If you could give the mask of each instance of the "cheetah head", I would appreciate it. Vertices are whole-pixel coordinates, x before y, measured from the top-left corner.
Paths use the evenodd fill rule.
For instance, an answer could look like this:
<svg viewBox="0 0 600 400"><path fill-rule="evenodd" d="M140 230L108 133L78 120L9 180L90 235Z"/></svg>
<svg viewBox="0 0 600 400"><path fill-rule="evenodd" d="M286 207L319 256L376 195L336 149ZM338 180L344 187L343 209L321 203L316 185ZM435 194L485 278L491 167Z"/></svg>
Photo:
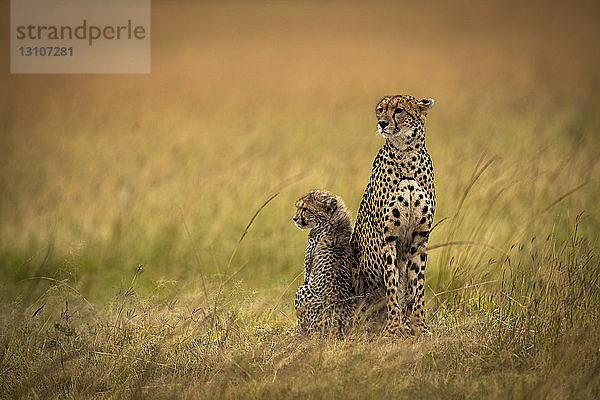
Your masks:
<svg viewBox="0 0 600 400"><path fill-rule="evenodd" d="M380 100L376 107L376 111L378 132L385 138L397 142L408 144L416 139L418 136L423 134L423 128L427 113L434 103L434 99L429 99L418 100L412 96L406 95L397 95L393 96L387 96Z"/></svg>
<svg viewBox="0 0 600 400"><path fill-rule="evenodd" d="M322 222L331 219L338 207L338 201L337 196L325 191L315 190L300 198L295 204L296 212L292 219L299 229L311 229Z"/></svg>

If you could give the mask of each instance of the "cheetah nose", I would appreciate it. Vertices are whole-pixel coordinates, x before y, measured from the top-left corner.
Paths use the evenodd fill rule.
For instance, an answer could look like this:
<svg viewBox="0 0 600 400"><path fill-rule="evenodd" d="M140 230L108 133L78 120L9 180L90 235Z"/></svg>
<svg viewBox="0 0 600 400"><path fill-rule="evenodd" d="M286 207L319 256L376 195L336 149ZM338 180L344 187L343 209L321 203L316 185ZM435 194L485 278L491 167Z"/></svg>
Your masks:
<svg viewBox="0 0 600 400"><path fill-rule="evenodd" d="M378 121L378 125L383 129L390 124L388 123L390 122L383 121Z"/></svg>
<svg viewBox="0 0 600 400"><path fill-rule="evenodd" d="M295 222L297 222L298 218L297 217L293 217L292 220Z"/></svg>

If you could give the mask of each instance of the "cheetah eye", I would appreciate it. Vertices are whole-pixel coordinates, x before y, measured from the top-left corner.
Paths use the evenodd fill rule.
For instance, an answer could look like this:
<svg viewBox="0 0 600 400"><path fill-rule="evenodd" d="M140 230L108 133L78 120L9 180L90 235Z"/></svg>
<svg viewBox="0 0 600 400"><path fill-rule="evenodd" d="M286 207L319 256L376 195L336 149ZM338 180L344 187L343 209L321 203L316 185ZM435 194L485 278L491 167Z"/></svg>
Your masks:
<svg viewBox="0 0 600 400"><path fill-rule="evenodd" d="M405 111L403 108L396 108L394 111L395 114L397 114L401 113Z"/></svg>
<svg viewBox="0 0 600 400"><path fill-rule="evenodd" d="M381 113L383 110L383 108L381 107L379 107L376 109L377 113Z"/></svg>

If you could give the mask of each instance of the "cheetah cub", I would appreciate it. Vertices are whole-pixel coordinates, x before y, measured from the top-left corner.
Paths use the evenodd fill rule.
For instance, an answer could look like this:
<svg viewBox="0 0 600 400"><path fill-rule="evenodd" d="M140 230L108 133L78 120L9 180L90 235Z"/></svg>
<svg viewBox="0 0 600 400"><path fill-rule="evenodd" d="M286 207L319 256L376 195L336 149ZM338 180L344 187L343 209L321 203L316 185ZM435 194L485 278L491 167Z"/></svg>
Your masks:
<svg viewBox="0 0 600 400"><path fill-rule="evenodd" d="M355 303L352 282L352 251L350 247L350 237L352 232L351 219L348 211L341 198L325 191L315 190L300 198L296 203L296 213L292 219L299 229L310 229L305 254L305 283L297 289L295 300L295 306L298 322L298 330L306 334L317 333L338 335L343 333L355 308Z"/></svg>

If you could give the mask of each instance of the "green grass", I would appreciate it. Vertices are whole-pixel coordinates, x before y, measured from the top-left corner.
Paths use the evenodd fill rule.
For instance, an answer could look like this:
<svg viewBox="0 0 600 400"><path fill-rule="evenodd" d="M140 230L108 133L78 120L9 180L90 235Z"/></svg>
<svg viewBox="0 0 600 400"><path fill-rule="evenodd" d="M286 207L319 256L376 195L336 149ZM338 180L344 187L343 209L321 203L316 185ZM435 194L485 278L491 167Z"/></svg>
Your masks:
<svg viewBox="0 0 600 400"><path fill-rule="evenodd" d="M333 4L301 3L153 4L153 73L147 76L28 76L1 74L5 93L0 104L0 398L524 398L600 398L600 377L599 184L600 132L596 5L582 2L576 7L554 3L525 5L500 2L453 4L432 1L422 4ZM426 278L426 304L433 335L394 340L356 333L343 340L307 339L289 334L295 323L292 298L300 280L306 235L291 224L294 200L315 187L339 194L355 214L382 138L375 133L374 105L382 95L398 92L437 99L427 123L427 146L434 162L438 203ZM382 28L382 8L403 22Z"/></svg>

